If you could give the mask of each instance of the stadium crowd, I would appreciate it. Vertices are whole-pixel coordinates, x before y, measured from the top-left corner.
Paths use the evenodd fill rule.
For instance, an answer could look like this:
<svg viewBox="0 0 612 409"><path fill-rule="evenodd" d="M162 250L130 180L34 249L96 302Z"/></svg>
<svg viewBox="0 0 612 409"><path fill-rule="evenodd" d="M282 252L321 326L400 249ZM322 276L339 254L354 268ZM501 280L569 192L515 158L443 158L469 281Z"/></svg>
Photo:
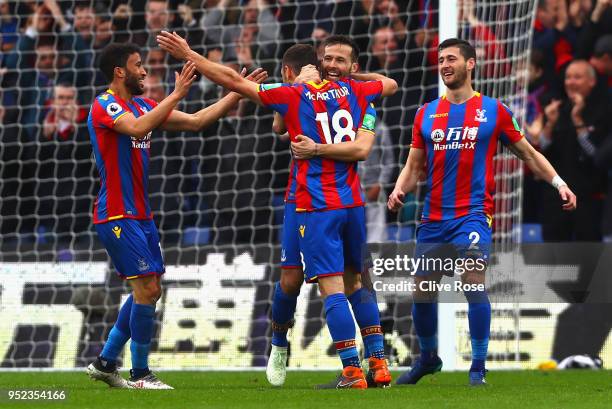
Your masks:
<svg viewBox="0 0 612 409"><path fill-rule="evenodd" d="M370 240L378 241L386 238L385 220L391 220L382 203L408 151L412 119L419 105L437 96L437 1L429 0L326 0L188 0L109 1L71 0L16 1L0 0L0 98L0 232L4 241L29 240L67 246L79 242L90 248L91 208L98 189L87 129L87 108L106 82L97 68L100 51L111 42L133 42L142 47L147 74L145 95L159 101L173 88L174 72L180 65L158 48L154 37L165 28L184 34L191 46L211 59L233 67L264 68L277 80L281 77L278 63L283 52L297 41L318 43L331 34L347 34L354 38L361 48L360 65L366 71L382 72L396 80L401 91L378 106L378 143L361 170L369 205ZM531 57L528 69L528 112L524 128L530 141L539 148L577 193L580 209L573 214L562 214L551 187L527 174L524 180L523 221L542 225L544 241L612 239L612 195L605 194L612 188L612 109L612 0L538 0ZM245 100L231 113L203 133L153 134L151 149L150 199L165 245L185 242L180 233L189 228L208 229L207 240L215 244L276 242L290 157L288 141L272 134L272 113ZM517 67L503 67L513 42L499 39L498 26L489 23L472 0L462 0L459 5L462 32L472 38L479 52L481 77L504 77ZM205 78L200 78L180 108L186 112L194 112L218 99L224 92ZM413 223L415 208L407 206L399 221Z"/></svg>

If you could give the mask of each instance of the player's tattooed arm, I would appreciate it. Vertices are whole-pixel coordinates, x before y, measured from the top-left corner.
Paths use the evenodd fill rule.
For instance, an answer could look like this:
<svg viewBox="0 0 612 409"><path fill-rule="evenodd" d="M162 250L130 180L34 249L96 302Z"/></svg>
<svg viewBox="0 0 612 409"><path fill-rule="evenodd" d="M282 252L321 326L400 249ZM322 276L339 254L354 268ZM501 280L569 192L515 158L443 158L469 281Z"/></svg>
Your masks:
<svg viewBox="0 0 612 409"><path fill-rule="evenodd" d="M238 93L246 97L261 105L261 100L259 94L259 85L242 77L232 69L224 65L213 62L193 51L185 40L175 32L171 33L163 31L157 37L157 41L161 48L172 55L175 58L194 62L198 71L213 82L227 89Z"/></svg>
<svg viewBox="0 0 612 409"><path fill-rule="evenodd" d="M180 74L175 71L175 88L172 93L162 100L156 107L145 114L137 118L132 113L128 113L120 117L115 124L114 130L122 134L128 135L137 139L143 139L153 130L159 127L168 117L179 101L187 95L190 87L195 79L195 64L188 62L184 66Z"/></svg>
<svg viewBox="0 0 612 409"><path fill-rule="evenodd" d="M168 119L163 126L163 130L176 131L199 131L206 128L228 113L243 98L239 93L231 92L215 103L193 114L189 114L176 110L172 111ZM245 67L240 74L242 77L259 84L267 79L267 72L260 68L256 69L247 76Z"/></svg>
<svg viewBox="0 0 612 409"><path fill-rule="evenodd" d="M523 161L536 177L547 181L557 189L563 202L562 208L565 210L572 210L576 209L577 203L577 199L575 195L567 185L560 177L554 168L546 158L546 157L536 150L525 138L522 138L515 143L507 145L510 150L520 159Z"/></svg>
<svg viewBox="0 0 612 409"><path fill-rule="evenodd" d="M403 205L403 201L406 194L412 192L416 189L419 178L425 164L425 150L423 149L413 147L410 150L406 164L402 170L396 182L395 187L388 200L388 209L395 212L401 209Z"/></svg>
<svg viewBox="0 0 612 409"><path fill-rule="evenodd" d="M310 138L304 135L297 135L295 141L291 143L291 147L293 154L296 159L308 159L318 156L338 161L349 162L353 162L365 160L369 154L374 143L375 137L374 132L359 130L357 133L354 141L330 144L317 144Z"/></svg>
<svg viewBox="0 0 612 409"><path fill-rule="evenodd" d="M398 89L398 85L396 81L390 78L378 73L369 73L359 72L357 73L352 73L351 76L353 79L361 81L381 81L383 88L381 95L383 97L391 96L396 93Z"/></svg>

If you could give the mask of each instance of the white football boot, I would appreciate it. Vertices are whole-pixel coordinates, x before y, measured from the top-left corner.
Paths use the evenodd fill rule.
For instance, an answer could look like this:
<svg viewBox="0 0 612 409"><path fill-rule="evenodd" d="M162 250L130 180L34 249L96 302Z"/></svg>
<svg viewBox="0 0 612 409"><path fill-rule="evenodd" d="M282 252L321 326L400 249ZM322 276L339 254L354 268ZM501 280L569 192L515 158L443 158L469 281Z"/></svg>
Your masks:
<svg viewBox="0 0 612 409"><path fill-rule="evenodd" d="M96 365L97 361L92 363L87 367L86 371L89 377L94 380L101 381L109 385L109 387L120 388L133 388L129 384L127 380L122 377L116 369L112 372L106 372L102 370Z"/></svg>
<svg viewBox="0 0 612 409"><path fill-rule="evenodd" d="M271 385L276 386L281 386L285 383L286 374L288 347L279 347L272 344L272 347L268 361L267 365L266 372L267 379Z"/></svg>
<svg viewBox="0 0 612 409"><path fill-rule="evenodd" d="M131 387L137 389L156 389L160 390L161 389L170 390L174 389L174 388L166 384L157 378L157 376L152 372L148 372L150 373L138 379L133 380L131 379L127 382Z"/></svg>

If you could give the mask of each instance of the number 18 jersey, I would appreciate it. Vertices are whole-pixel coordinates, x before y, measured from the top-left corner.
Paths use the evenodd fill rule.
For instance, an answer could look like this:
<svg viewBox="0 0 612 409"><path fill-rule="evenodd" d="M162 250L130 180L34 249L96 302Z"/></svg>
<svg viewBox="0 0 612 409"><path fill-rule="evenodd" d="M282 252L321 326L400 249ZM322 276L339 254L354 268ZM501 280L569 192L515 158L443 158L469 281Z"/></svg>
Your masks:
<svg viewBox="0 0 612 409"><path fill-rule="evenodd" d="M260 84L259 93L262 103L283 115L287 130L293 142L298 134L306 135L317 143L324 144L339 143L354 140L358 129L374 132L375 118L366 114L369 104L382 94L382 81L358 81L348 78L335 82L324 81L319 84ZM308 160L297 160L296 185L296 211L311 211L328 210L360 206L365 203L358 176L356 162L344 162L318 157L314 157Z"/></svg>

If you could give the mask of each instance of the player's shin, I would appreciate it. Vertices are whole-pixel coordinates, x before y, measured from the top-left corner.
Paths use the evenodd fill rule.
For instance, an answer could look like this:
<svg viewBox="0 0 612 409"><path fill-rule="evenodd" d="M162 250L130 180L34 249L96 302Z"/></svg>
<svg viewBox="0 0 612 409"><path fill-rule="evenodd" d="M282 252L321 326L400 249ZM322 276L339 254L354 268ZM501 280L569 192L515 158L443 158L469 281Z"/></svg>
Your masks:
<svg viewBox="0 0 612 409"><path fill-rule="evenodd" d="M367 358L374 357L378 359L384 359L384 344L382 331L380 323L380 315L377 304L376 297L374 292L362 287L348 297L350 303L356 320L361 330L362 337L365 347L365 354Z"/></svg>
<svg viewBox="0 0 612 409"><path fill-rule="evenodd" d="M353 319L346 296L342 293L335 293L327 296L324 301L326 314L327 325L343 365L343 367L351 366L356 367L360 367L360 362L355 342L355 327Z"/></svg>
<svg viewBox="0 0 612 409"><path fill-rule="evenodd" d="M140 378L146 375L150 372L148 366L148 356L154 327L155 309L155 305L134 303L132 307L130 323L131 335L132 339L130 348L132 360L132 379Z"/></svg>
<svg viewBox="0 0 612 409"><path fill-rule="evenodd" d="M421 360L424 362L428 362L434 359L437 355L438 340L437 339L437 328L438 312L437 303L431 302L414 302L412 310L412 315L416 333L418 338L421 356Z"/></svg>
<svg viewBox="0 0 612 409"><path fill-rule="evenodd" d="M130 318L133 302L133 295L130 294L121 308L115 323L109 334L108 338L100 355L100 363L105 370L111 371L115 370L117 359L125 344L129 339L131 334L130 327Z"/></svg>
<svg viewBox="0 0 612 409"><path fill-rule="evenodd" d="M472 349L472 363L470 371L483 371L485 368L485 363L487 355L490 331L491 313L491 307L486 290L481 291L465 291L464 293L469 304L468 309L468 317L471 341Z"/></svg>
<svg viewBox="0 0 612 409"><path fill-rule="evenodd" d="M292 325L295 312L298 294L286 294L283 290L279 281L275 286L274 297L272 307L272 345L280 347L287 347L287 331Z"/></svg>

